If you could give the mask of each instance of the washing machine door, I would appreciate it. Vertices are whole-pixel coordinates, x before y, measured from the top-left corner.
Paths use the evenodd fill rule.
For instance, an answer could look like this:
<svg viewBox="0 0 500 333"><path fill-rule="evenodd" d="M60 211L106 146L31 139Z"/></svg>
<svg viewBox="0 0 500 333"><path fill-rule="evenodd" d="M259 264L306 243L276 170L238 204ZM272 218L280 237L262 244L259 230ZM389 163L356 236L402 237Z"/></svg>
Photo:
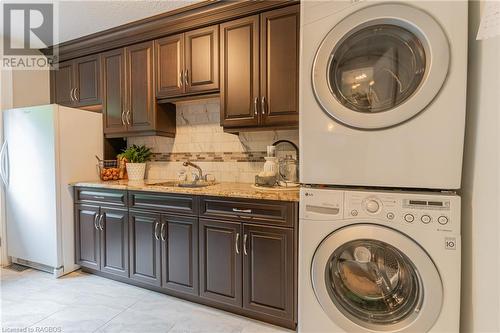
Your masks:
<svg viewBox="0 0 500 333"><path fill-rule="evenodd" d="M446 78L450 61L450 51L447 37L438 22L424 11L404 4L379 4L362 9L350 15L336 25L327 35L317 51L312 70L312 86L318 102L326 113L338 121L352 127L363 129L379 129L393 126L403 123L423 110L438 94Z"/></svg>
<svg viewBox="0 0 500 333"><path fill-rule="evenodd" d="M433 262L426 252L410 238L396 230L376 224L358 224L342 228L326 237L316 251L312 262L311 273L313 288L317 299L325 312L333 322L350 332L427 332L434 324L440 313L443 300L443 290L441 278Z"/></svg>

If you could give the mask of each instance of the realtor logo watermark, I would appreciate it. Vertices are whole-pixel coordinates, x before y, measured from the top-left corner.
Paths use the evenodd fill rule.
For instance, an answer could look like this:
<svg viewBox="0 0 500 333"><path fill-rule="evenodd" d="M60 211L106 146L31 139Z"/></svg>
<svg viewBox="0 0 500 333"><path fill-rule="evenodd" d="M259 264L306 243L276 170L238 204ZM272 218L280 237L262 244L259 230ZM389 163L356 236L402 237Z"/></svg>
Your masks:
<svg viewBox="0 0 500 333"><path fill-rule="evenodd" d="M2 3L2 27L3 29L2 40L1 68L7 68L28 70L49 69L53 69L57 61L58 51L58 47L50 48L49 47L57 44L57 30L55 25L56 9L56 4L52 3ZM45 50L43 55L40 51L41 48Z"/></svg>

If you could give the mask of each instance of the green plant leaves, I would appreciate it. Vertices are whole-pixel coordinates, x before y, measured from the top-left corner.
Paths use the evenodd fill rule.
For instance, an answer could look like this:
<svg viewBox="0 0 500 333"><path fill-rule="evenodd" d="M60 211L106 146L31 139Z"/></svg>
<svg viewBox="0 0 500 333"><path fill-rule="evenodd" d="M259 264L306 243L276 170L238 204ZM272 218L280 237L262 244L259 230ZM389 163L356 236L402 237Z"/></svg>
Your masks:
<svg viewBox="0 0 500 333"><path fill-rule="evenodd" d="M151 148L146 147L145 145L139 146L135 144L125 149L124 149L122 153L118 155L118 158L125 158L130 163L144 163L151 160L152 155Z"/></svg>

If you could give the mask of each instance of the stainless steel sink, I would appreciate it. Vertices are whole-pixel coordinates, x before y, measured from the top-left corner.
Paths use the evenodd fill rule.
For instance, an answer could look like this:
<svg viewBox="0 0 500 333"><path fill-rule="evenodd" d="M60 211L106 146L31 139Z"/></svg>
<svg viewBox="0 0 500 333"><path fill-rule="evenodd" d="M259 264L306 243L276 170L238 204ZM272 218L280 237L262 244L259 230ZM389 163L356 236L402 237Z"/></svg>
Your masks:
<svg viewBox="0 0 500 333"><path fill-rule="evenodd" d="M200 188L215 185L215 184L216 183L203 181L189 182L171 181L168 181L164 182L154 183L148 184L152 186L171 187L194 188Z"/></svg>

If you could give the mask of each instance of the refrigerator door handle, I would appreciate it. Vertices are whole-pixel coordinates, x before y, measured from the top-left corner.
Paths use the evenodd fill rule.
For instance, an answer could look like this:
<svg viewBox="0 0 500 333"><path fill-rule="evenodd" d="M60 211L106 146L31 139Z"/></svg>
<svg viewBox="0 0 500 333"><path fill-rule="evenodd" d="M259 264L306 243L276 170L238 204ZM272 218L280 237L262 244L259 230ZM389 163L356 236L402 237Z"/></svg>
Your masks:
<svg viewBox="0 0 500 333"><path fill-rule="evenodd" d="M3 182L6 187L7 187L9 183L8 178L9 178L8 161L7 157L8 151L8 147L7 140L5 140L0 151L0 175Z"/></svg>

